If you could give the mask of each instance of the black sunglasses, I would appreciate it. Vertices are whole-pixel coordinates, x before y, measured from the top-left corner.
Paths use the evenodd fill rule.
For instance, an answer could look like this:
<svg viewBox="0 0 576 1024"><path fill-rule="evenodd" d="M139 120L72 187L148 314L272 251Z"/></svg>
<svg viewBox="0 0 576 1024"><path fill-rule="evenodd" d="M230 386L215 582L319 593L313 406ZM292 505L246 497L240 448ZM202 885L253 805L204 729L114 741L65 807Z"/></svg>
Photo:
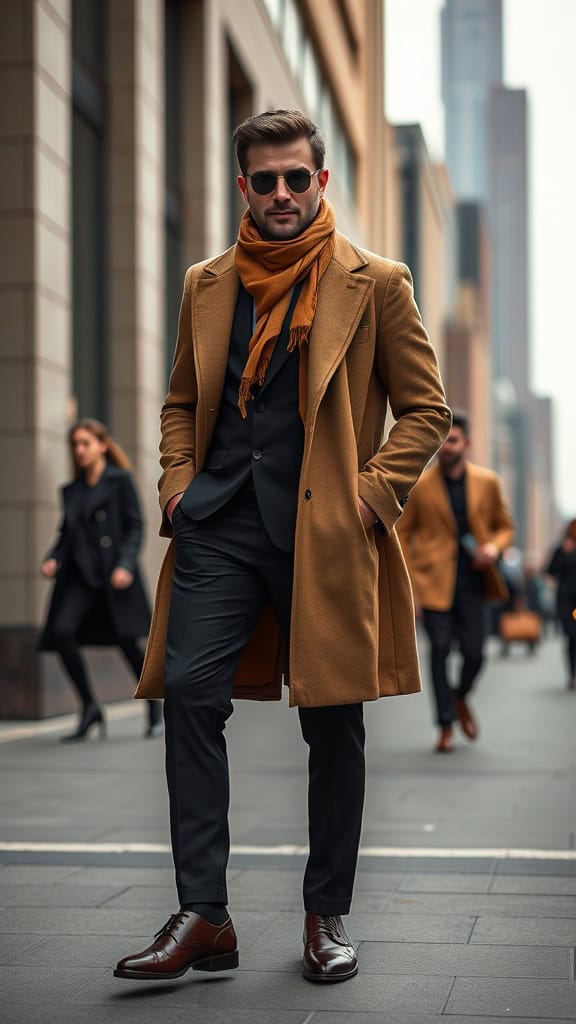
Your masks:
<svg viewBox="0 0 576 1024"><path fill-rule="evenodd" d="M304 193L310 188L311 180L314 175L318 174L320 169L310 172L307 168L288 170L285 174L276 174L272 172L261 171L251 175L245 175L246 178L251 180L252 189L259 195L267 195L273 192L276 187L277 180L281 177L284 181L288 190L292 193L299 194Z"/></svg>

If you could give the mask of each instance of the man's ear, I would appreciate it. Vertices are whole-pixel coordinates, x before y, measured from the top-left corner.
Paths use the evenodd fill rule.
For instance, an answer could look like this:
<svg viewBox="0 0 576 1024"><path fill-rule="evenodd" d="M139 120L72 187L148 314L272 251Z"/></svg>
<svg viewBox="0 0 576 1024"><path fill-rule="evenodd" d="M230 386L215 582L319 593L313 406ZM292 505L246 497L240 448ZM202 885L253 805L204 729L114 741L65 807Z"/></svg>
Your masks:
<svg viewBox="0 0 576 1024"><path fill-rule="evenodd" d="M248 202L247 184L247 180L242 175L238 175L237 179L237 183L240 191L245 202Z"/></svg>
<svg viewBox="0 0 576 1024"><path fill-rule="evenodd" d="M326 168L322 168L318 174L318 179L319 187L321 194L323 194L327 186L329 178L329 170Z"/></svg>

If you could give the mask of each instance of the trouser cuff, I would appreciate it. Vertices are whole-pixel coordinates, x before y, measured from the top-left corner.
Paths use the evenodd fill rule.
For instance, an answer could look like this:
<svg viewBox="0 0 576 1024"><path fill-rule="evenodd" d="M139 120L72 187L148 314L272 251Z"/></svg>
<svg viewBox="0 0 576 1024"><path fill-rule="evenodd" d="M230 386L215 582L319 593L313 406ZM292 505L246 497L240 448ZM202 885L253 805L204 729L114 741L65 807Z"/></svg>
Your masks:
<svg viewBox="0 0 576 1024"><path fill-rule="evenodd" d="M305 912L312 913L322 916L340 916L350 914L351 902L351 898L342 900L334 900L313 898L309 899L304 898Z"/></svg>

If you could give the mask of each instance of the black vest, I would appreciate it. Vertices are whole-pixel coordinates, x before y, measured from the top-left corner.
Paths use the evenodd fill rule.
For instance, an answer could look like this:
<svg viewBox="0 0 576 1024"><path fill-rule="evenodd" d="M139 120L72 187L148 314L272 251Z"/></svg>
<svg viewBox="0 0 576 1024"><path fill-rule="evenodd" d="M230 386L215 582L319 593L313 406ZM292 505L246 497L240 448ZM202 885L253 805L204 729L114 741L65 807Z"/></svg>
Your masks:
<svg viewBox="0 0 576 1024"><path fill-rule="evenodd" d="M204 519L220 508L244 486L254 487L259 508L266 530L275 545L283 551L293 551L299 481L304 441L304 430L299 411L299 352L287 352L288 336L293 309L300 289L295 288L263 385L254 389L254 396L247 404L247 417L243 420L238 407L238 396L242 372L246 363L252 330L253 301L248 292L240 285L232 327L227 368L221 403L210 447L202 470L190 484L181 502L182 511L194 520Z"/></svg>

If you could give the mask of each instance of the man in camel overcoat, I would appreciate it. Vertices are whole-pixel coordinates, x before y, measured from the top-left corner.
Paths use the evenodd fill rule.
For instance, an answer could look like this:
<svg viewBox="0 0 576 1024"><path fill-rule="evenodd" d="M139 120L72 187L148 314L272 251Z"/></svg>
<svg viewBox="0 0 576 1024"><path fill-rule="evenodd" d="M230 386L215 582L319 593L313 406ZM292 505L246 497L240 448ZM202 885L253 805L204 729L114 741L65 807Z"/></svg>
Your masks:
<svg viewBox="0 0 576 1024"><path fill-rule="evenodd" d="M118 977L157 980L180 977L188 969L221 971L238 966L236 936L227 909L226 869L229 851L227 755L223 732L235 697L280 700L283 675L309 751L309 855L304 878L304 977L315 982L343 981L358 972L355 951L341 920L349 912L360 838L365 777L363 703L382 696L413 693L420 689L411 589L395 527L418 477L446 436L451 422L434 355L414 300L408 268L358 248L336 230L334 212L325 196L329 173L324 166L324 144L318 129L299 111L272 111L248 119L233 133L241 172L237 182L247 206L235 245L224 254L191 267L186 274L173 372L161 416L161 534L172 539L160 574L151 631L137 697L164 697L172 842L180 907L145 951L122 959L115 972ZM385 438L387 409L396 421Z"/></svg>

